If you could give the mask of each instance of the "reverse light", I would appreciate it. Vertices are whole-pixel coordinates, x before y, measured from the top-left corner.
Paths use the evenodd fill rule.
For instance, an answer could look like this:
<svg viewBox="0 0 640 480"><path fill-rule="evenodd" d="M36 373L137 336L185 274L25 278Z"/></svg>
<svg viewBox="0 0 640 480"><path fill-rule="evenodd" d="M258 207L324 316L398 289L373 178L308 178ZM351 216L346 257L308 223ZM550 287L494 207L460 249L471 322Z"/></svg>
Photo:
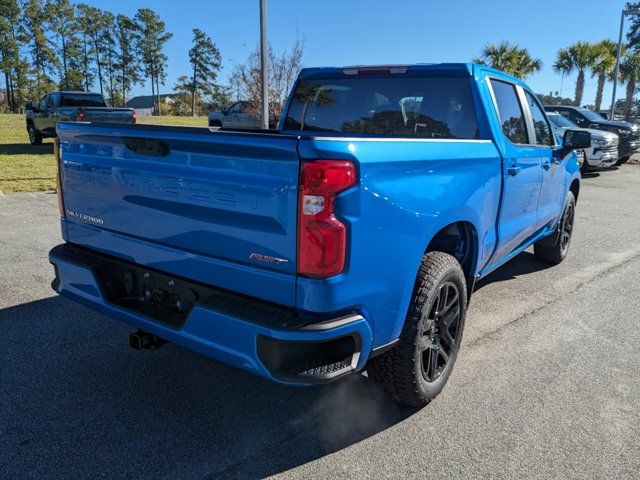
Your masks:
<svg viewBox="0 0 640 480"><path fill-rule="evenodd" d="M355 185L356 181L356 172L354 164L350 161L332 160L316 160L303 163L301 168L299 201L298 274L314 278L324 278L336 275L343 271L346 258L346 247L347 227L334 216L334 201L337 194Z"/></svg>
<svg viewBox="0 0 640 480"><path fill-rule="evenodd" d="M85 110L82 108L78 108L76 112L78 122L84 122L85 120Z"/></svg>

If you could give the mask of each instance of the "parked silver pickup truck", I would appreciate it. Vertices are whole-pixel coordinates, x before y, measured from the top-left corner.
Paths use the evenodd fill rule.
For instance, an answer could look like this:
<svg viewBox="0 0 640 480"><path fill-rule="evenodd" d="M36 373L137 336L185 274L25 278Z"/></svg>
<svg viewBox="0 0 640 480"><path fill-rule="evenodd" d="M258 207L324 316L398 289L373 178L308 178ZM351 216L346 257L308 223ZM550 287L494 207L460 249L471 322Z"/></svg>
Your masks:
<svg viewBox="0 0 640 480"><path fill-rule="evenodd" d="M209 114L208 119L209 127L244 129L258 129L262 128L261 117L258 115L252 114L249 102L243 101L237 101L229 107L224 109L214 111ZM271 115L269 121L269 129L275 129L278 120L275 116Z"/></svg>
<svg viewBox="0 0 640 480"><path fill-rule="evenodd" d="M588 131L591 136L591 147L583 150L584 154L584 161L581 167L583 171L609 167L615 165L619 159L618 151L619 143L619 138L617 134L606 131L593 129L581 128L559 113L547 112L547 115L557 135L561 137L567 129Z"/></svg>
<svg viewBox="0 0 640 480"><path fill-rule="evenodd" d="M109 108L101 94L75 91L59 91L46 94L35 107L31 102L26 102L26 126L31 144L36 145L41 144L44 137L56 137L56 125L61 121L80 121L122 123L136 123L136 113L134 109L128 108Z"/></svg>

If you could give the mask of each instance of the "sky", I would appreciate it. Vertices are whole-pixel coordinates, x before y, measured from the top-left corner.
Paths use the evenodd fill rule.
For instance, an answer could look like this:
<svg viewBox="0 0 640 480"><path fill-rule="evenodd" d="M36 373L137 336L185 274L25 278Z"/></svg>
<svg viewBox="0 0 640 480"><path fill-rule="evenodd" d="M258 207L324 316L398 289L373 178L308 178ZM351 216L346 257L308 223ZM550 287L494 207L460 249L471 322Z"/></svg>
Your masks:
<svg viewBox="0 0 640 480"><path fill-rule="evenodd" d="M579 40L593 42L606 38L617 40L621 13L626 0L446 0L267 0L267 34L272 47L278 52L291 47L297 37L304 41L304 66L343 66L348 65L465 62L478 55L485 44L508 40L528 49L533 56L542 60L543 68L540 72L529 77L526 81L537 93L559 92L563 97L574 97L575 75L563 78L553 72L552 67L557 50ZM244 61L259 42L259 0L83 0L89 4L117 13L133 16L138 8L151 8L158 13L174 36L167 44L165 52L169 56L168 79L161 92L170 92L178 76L189 73L188 50L191 44L193 28L199 28L209 34L220 50L223 58L223 69L218 79L223 83L235 65ZM592 104L595 96L596 79L587 77L583 103ZM150 85L136 87L133 93L138 95L151 93ZM611 101L611 87L608 83L605 93L605 105Z"/></svg>

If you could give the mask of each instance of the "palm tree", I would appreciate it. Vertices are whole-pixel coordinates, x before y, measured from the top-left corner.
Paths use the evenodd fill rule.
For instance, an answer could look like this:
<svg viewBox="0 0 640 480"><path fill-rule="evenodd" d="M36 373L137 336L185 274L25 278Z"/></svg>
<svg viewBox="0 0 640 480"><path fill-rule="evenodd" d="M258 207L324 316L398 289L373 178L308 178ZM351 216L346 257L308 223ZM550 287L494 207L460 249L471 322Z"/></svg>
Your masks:
<svg viewBox="0 0 640 480"><path fill-rule="evenodd" d="M628 119L631 115L634 95L636 91L638 81L640 81L640 53L631 53L626 56L620 68L621 80L626 83L626 97L624 107L625 118Z"/></svg>
<svg viewBox="0 0 640 480"><path fill-rule="evenodd" d="M560 49L557 53L556 61L553 65L553 70L558 73L566 74L570 74L577 71L578 75L575 91L574 104L578 106L581 105L584 91L585 76L585 72L596 64L597 51L591 43L578 41L567 48Z"/></svg>
<svg viewBox="0 0 640 480"><path fill-rule="evenodd" d="M592 77L598 76L598 81L595 102L595 110L599 111L601 107L604 87L607 79L613 79L614 74L614 70L617 52L617 43L611 40L602 40L594 45L597 55L594 65L591 67ZM622 55L627 48L623 45Z"/></svg>
<svg viewBox="0 0 640 480"><path fill-rule="evenodd" d="M542 66L541 60L532 58L527 49L519 47L507 41L503 41L498 44L487 44L483 49L479 58L472 60L476 63L490 66L522 79L540 70Z"/></svg>

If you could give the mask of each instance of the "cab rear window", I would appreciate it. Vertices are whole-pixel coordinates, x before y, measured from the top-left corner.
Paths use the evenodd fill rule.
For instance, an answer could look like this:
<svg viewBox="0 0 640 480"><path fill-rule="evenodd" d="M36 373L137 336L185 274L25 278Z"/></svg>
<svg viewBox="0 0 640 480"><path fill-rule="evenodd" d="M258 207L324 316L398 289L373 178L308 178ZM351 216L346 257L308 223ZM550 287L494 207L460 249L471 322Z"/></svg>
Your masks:
<svg viewBox="0 0 640 480"><path fill-rule="evenodd" d="M75 94L62 94L60 100L60 106L65 107L106 107L105 101L101 95Z"/></svg>
<svg viewBox="0 0 640 480"><path fill-rule="evenodd" d="M451 139L478 139L477 120L469 78L449 77L407 77L388 76L384 77L361 77L299 81L284 123L284 130L306 131Z"/></svg>

